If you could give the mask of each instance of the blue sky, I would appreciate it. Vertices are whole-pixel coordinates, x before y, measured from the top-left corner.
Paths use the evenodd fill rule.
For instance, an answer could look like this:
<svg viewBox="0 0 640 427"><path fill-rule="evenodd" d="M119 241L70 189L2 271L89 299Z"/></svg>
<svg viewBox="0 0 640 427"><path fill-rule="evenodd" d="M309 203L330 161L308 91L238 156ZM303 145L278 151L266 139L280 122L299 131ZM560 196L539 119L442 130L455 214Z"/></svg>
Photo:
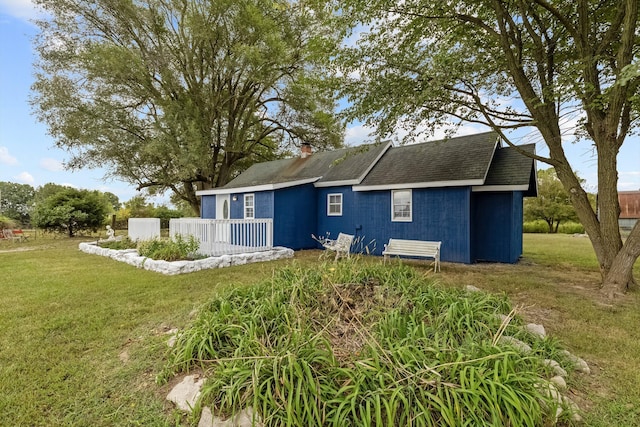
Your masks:
<svg viewBox="0 0 640 427"><path fill-rule="evenodd" d="M82 188L113 192L124 202L138 194L133 186L116 180L104 180L104 170L67 171L62 167L67 154L62 150L55 148L53 139L47 135L47 128L35 120L28 102L33 76L32 64L35 58L31 40L38 30L28 21L36 13L28 0L0 0L0 181L26 183L36 187L51 182ZM640 137L627 138L619 157L619 190L640 190ZM574 169L587 181L587 191L596 191L596 160L588 141L577 144L568 145L567 152ZM348 126L346 140L349 145L357 145L366 141L371 130L360 124ZM541 139L533 133L518 135L513 139L517 142L537 142ZM487 129L467 126L459 130L459 134L476 133ZM544 145L538 142L537 150L544 153ZM443 134L438 132L435 139ZM156 203L164 201L157 198ZM539 168L547 167L539 164Z"/></svg>

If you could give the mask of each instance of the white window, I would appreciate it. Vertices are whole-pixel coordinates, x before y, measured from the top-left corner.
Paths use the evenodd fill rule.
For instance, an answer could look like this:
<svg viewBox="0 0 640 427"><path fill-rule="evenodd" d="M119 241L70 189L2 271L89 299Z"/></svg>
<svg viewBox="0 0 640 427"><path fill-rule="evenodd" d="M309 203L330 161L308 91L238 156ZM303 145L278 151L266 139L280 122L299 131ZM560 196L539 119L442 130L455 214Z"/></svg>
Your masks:
<svg viewBox="0 0 640 427"><path fill-rule="evenodd" d="M255 217L255 213L254 194L245 194L244 197L244 218L247 219L254 219Z"/></svg>
<svg viewBox="0 0 640 427"><path fill-rule="evenodd" d="M403 222L412 222L412 190L393 190L391 194L392 221Z"/></svg>
<svg viewBox="0 0 640 427"><path fill-rule="evenodd" d="M333 194L328 194L327 201L327 216L342 216L342 202L343 201L342 194L338 193Z"/></svg>

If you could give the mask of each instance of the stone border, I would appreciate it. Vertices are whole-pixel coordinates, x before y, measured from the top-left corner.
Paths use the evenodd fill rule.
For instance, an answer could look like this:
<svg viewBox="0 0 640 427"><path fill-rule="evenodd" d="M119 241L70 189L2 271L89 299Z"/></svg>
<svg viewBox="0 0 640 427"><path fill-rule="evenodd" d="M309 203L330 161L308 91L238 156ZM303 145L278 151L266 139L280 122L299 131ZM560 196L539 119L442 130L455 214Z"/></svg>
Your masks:
<svg viewBox="0 0 640 427"><path fill-rule="evenodd" d="M270 261L280 259L292 258L294 255L294 250L283 247L274 247L273 249L265 251L211 257L192 261L176 261L170 262L162 260L155 260L145 257L139 255L136 249L117 250L99 247L96 242L85 242L79 244L79 249L86 253L109 257L117 261L124 262L133 266L160 273L167 275L174 275L194 272L206 269L220 268L257 262Z"/></svg>

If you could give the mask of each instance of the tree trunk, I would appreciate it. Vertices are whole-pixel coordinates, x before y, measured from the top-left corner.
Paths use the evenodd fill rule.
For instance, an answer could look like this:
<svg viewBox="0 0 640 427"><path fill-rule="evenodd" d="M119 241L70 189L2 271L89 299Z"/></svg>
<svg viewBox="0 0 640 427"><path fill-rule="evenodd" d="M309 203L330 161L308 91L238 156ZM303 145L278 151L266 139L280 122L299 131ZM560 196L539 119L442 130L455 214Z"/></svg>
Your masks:
<svg viewBox="0 0 640 427"><path fill-rule="evenodd" d="M548 233L551 234L553 233L553 220L546 220L546 221L548 225Z"/></svg>
<svg viewBox="0 0 640 427"><path fill-rule="evenodd" d="M640 221L638 221L629 235L621 249L613 260L612 265L604 276L601 291L610 298L623 294L629 289L635 286L636 283L633 276L633 269L635 261L640 257Z"/></svg>
<svg viewBox="0 0 640 427"><path fill-rule="evenodd" d="M559 219L555 224L554 234L555 232L557 235L558 231L560 222Z"/></svg>

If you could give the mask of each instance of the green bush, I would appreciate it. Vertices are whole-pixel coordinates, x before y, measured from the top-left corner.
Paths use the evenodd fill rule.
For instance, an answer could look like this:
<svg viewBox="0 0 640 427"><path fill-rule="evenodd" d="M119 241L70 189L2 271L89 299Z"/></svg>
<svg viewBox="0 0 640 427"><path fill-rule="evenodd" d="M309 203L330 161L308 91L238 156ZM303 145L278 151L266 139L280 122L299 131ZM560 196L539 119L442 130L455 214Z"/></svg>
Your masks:
<svg viewBox="0 0 640 427"><path fill-rule="evenodd" d="M138 251L141 256L147 257L153 259L169 261L184 260L193 259L198 257L197 252L199 248L199 243L194 236L190 236L186 239L180 235L176 235L173 239L157 239L141 242L138 247Z"/></svg>
<svg viewBox="0 0 640 427"><path fill-rule="evenodd" d="M231 415L250 405L263 416L264 426L406 426L467 426L500 425L535 426L553 424L556 404L541 392L541 377L548 374L542 360L558 355L558 345L554 340L537 338L523 331L518 317L503 323L498 314L510 313L511 308L505 297L440 288L429 279L406 266L362 265L352 259L338 264L328 264L313 268L293 266L276 271L269 281L250 287L240 287L221 294L205 306L191 327L179 334L166 370L158 380L165 380L174 372L198 367L212 373L203 388L200 404L213 406L216 413ZM527 342L534 350L526 355L498 341L503 333Z"/></svg>
<svg viewBox="0 0 640 427"><path fill-rule="evenodd" d="M569 222L565 223L561 223L558 229L558 233L569 234L583 234L585 231L584 227L582 224L573 222Z"/></svg>
<svg viewBox="0 0 640 427"><path fill-rule="evenodd" d="M536 220L534 221L528 221L523 223L523 232L528 233L548 233L549 229L548 224L543 220ZM569 234L584 233L584 227L580 223L570 222L566 222L560 224L558 228L558 233L565 234Z"/></svg>
<svg viewBox="0 0 640 427"><path fill-rule="evenodd" d="M3 229L12 229L16 227L16 221L10 218L3 216L0 215L0 231Z"/></svg>
<svg viewBox="0 0 640 427"><path fill-rule="evenodd" d="M536 220L534 221L528 221L523 223L523 232L528 233L548 233L549 230L548 225L544 220Z"/></svg>
<svg viewBox="0 0 640 427"><path fill-rule="evenodd" d="M137 248L137 244L133 241L127 237L120 240L104 241L98 241L98 246L105 248L117 250L133 249Z"/></svg>

